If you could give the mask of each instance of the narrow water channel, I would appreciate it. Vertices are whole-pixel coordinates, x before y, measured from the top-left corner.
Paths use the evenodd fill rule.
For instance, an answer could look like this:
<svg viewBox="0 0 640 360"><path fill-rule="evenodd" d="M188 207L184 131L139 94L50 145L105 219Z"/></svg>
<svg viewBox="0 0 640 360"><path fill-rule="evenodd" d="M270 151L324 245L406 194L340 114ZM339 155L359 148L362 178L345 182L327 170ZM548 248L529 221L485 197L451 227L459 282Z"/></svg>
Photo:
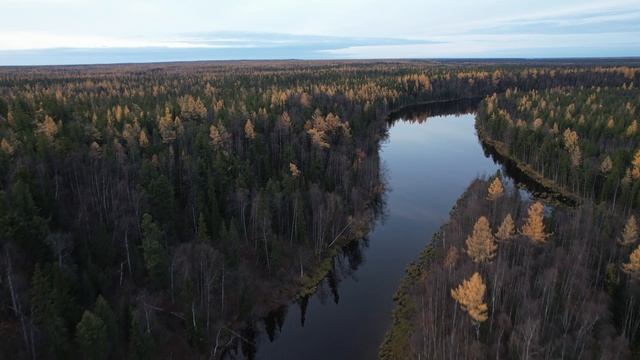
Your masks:
<svg viewBox="0 0 640 360"><path fill-rule="evenodd" d="M368 238L348 248L335 259L335 269L323 282L316 293L307 300L284 307L260 324L256 330L256 359L375 359L380 344L389 325L393 303L392 298L408 264L416 258L435 232L447 219L452 206L473 179L480 176L493 174L501 167L485 154L474 129L474 113L460 115L430 116L424 115L408 121L401 119L390 124L389 137L382 150L383 166L386 172L388 190L384 215L377 223Z"/></svg>

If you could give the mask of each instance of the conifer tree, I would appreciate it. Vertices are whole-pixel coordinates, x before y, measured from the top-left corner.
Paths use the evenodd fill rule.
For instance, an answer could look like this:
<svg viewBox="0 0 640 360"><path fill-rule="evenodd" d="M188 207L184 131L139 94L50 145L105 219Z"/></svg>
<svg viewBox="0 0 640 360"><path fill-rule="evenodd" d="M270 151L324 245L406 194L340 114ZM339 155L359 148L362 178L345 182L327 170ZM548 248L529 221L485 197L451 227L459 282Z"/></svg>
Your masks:
<svg viewBox="0 0 640 360"><path fill-rule="evenodd" d="M488 262L494 258L497 247L495 243L493 234L488 221L486 217L482 216L475 223L472 234L466 238L466 243L467 249L466 251L473 261L477 263Z"/></svg>
<svg viewBox="0 0 640 360"><path fill-rule="evenodd" d="M496 234L496 238L502 241L505 241L511 239L515 233L515 228L513 220L510 214L507 214L505 217Z"/></svg>
<svg viewBox="0 0 640 360"><path fill-rule="evenodd" d="M504 192L504 188L499 176L496 176L489 186L487 199L493 201L502 196Z"/></svg>
<svg viewBox="0 0 640 360"><path fill-rule="evenodd" d="M139 141L139 145L144 148L148 146L149 142L147 135L144 129L143 128L140 132L138 140Z"/></svg>
<svg viewBox="0 0 640 360"><path fill-rule="evenodd" d="M639 150L635 152L635 153L632 161L630 174L632 179L640 179L640 150Z"/></svg>
<svg viewBox="0 0 640 360"><path fill-rule="evenodd" d="M535 202L529 207L528 212L528 217L526 221L521 230L521 233L536 243L545 243L549 235L550 234L545 233L544 226L544 206L539 202Z"/></svg>
<svg viewBox="0 0 640 360"><path fill-rule="evenodd" d="M636 242L638 237L638 227L637 222L634 215L630 215L627 221L621 236L618 240L619 244L625 246L630 245Z"/></svg>
<svg viewBox="0 0 640 360"><path fill-rule="evenodd" d="M292 177L297 177L301 175L301 171L300 171L295 163L291 162L290 161L289 168Z"/></svg>
<svg viewBox="0 0 640 360"><path fill-rule="evenodd" d="M143 236L142 243L143 255L146 267L149 274L156 282L161 283L165 276L167 256L166 250L162 244L162 232L149 214L144 214L141 226Z"/></svg>
<svg viewBox="0 0 640 360"><path fill-rule="evenodd" d="M244 130L246 138L251 139L249 140L254 140L256 136L254 126L250 119L247 119L247 120L244 126Z"/></svg>
<svg viewBox="0 0 640 360"><path fill-rule="evenodd" d="M76 341L84 359L106 359L108 354L108 339L107 328L104 321L91 312L86 310L76 327Z"/></svg>
<svg viewBox="0 0 640 360"><path fill-rule="evenodd" d="M628 263L623 264L623 271L627 273L635 279L640 281L640 245L630 254Z"/></svg>
<svg viewBox="0 0 640 360"><path fill-rule="evenodd" d="M451 290L451 296L468 314L475 323L481 323L487 320L488 316L488 307L486 303L484 303L484 296L486 291L486 287L479 273L475 272L470 279L466 280L456 288Z"/></svg>
<svg viewBox="0 0 640 360"><path fill-rule="evenodd" d="M600 166L600 171L605 174L609 173L613 167L613 164L611 158L607 155L603 160Z"/></svg>

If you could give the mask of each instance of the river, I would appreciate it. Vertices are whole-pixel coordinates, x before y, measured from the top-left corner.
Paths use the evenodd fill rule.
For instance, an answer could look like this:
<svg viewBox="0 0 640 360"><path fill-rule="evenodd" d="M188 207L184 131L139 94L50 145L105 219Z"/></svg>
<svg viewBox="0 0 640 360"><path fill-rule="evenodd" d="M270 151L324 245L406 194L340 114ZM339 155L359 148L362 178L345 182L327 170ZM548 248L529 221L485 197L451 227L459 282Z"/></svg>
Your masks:
<svg viewBox="0 0 640 360"><path fill-rule="evenodd" d="M320 285L317 292L305 301L284 306L259 324L255 333L256 353L248 356L258 359L375 359L381 342L389 326L393 302L392 298L403 276L405 267L415 259L441 225L445 222L454 203L475 177L492 175L501 167L483 149L474 130L474 113L436 116L412 113L405 113L389 124L389 137L383 145L381 154L388 188L384 213L367 238L348 247L334 259L334 269Z"/></svg>

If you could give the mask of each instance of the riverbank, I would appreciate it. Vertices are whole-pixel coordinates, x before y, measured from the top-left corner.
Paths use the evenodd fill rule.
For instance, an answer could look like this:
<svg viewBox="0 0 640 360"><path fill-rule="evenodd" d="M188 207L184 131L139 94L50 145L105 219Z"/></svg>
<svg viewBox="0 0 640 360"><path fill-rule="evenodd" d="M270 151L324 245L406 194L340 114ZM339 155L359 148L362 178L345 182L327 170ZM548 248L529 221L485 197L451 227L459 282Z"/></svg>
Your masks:
<svg viewBox="0 0 640 360"><path fill-rule="evenodd" d="M412 295L414 287L424 280L428 275L428 269L431 264L441 259L442 255L440 249L433 245L444 238L444 229L448 223L443 224L437 232L433 234L431 242L423 249L418 258L408 266L397 290L393 297L395 305L392 311L391 319L391 324L379 349L379 359L386 360L405 359L409 357L410 339L415 330L415 324L414 320L420 305L416 303L415 299ZM471 185L460 197L456 202L451 211L450 219L457 215L458 210L465 202L470 193Z"/></svg>
<svg viewBox="0 0 640 360"><path fill-rule="evenodd" d="M511 155L505 143L490 138L476 119L475 127L479 139L481 143L494 157L498 159L507 170L515 170L521 174L509 174L513 177L523 179L522 184L532 183L532 192L535 197L551 202L559 203L564 205L575 206L581 203L581 198L577 195L565 189L557 184L552 180L545 177L528 164L512 156Z"/></svg>

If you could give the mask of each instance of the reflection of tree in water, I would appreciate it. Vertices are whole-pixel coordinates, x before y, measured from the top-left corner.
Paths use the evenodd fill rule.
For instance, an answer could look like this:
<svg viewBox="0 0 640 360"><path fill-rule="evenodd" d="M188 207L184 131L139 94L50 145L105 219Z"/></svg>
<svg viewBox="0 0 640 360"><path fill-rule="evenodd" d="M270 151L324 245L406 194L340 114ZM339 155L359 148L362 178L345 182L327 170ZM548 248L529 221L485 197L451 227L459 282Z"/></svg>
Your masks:
<svg viewBox="0 0 640 360"><path fill-rule="evenodd" d="M465 99L446 101L438 101L408 106L390 113L388 120L391 125L400 120L415 123L422 123L431 117L447 115L461 115L475 112L481 99L479 98L475 98L473 99Z"/></svg>
<svg viewBox="0 0 640 360"><path fill-rule="evenodd" d="M300 323L302 327L304 327L306 316L306 312L308 304L309 298L309 296L303 296L298 302L300 306Z"/></svg>
<svg viewBox="0 0 640 360"><path fill-rule="evenodd" d="M515 161L498 153L493 147L481 141L480 140L484 153L485 157L490 158L495 163L500 165L504 174L513 181L518 188L524 188L532 194L534 198L539 198L573 207L577 205L576 200L551 189L536 181L522 171L518 166Z"/></svg>
<svg viewBox="0 0 640 360"><path fill-rule="evenodd" d="M288 311L288 306L284 305L270 312L269 316L265 317L264 321L265 329L270 341L275 340L277 333L281 332L284 322L286 314Z"/></svg>

